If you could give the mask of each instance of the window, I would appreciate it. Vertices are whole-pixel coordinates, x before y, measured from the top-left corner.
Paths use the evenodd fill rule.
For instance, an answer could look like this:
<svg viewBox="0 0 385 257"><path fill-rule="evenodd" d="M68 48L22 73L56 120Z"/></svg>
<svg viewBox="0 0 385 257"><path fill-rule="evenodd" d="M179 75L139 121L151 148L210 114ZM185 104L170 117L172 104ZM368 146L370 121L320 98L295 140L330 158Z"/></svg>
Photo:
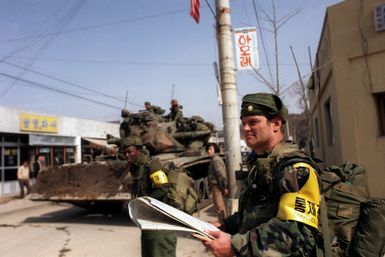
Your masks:
<svg viewBox="0 0 385 257"><path fill-rule="evenodd" d="M330 98L325 102L324 107L325 122L327 137L327 141L328 145L333 145L334 143L333 123L332 116L332 108Z"/></svg>
<svg viewBox="0 0 385 257"><path fill-rule="evenodd" d="M4 166L7 167L18 166L17 160L18 156L18 148L16 147L4 147Z"/></svg>
<svg viewBox="0 0 385 257"><path fill-rule="evenodd" d="M376 95L377 99L378 108L379 112L379 119L380 131L380 135L384 136L385 134L385 93L380 94Z"/></svg>

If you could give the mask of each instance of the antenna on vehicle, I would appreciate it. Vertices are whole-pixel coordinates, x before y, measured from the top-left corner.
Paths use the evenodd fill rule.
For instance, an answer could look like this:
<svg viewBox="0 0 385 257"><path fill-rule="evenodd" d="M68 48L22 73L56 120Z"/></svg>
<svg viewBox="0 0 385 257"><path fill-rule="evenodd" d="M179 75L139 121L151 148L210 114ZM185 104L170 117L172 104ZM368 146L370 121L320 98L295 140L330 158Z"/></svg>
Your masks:
<svg viewBox="0 0 385 257"><path fill-rule="evenodd" d="M172 84L171 96L171 100L174 99L174 94L175 84Z"/></svg>

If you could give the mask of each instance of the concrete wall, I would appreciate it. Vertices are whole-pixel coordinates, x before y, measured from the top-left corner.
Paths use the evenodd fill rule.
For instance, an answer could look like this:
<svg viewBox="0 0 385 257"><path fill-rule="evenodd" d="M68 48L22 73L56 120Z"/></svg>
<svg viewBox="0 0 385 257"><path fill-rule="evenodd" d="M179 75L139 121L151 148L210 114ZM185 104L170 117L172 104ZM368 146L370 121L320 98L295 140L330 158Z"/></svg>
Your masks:
<svg viewBox="0 0 385 257"><path fill-rule="evenodd" d="M385 4L385 0L347 0L328 8L317 54L316 66L321 67L318 75L320 83L318 95L315 86L317 79L314 74L311 82L314 86L309 95L311 103L312 122L318 116L322 135L322 142L320 147L316 148L317 155L325 161L326 166L335 164L339 165L346 160L363 165L367 171L371 196L376 197L385 197L385 188L382 183L385 179L385 136L380 134L379 125L379 116L375 93L385 93L385 32L376 32L374 28L373 8L378 5ZM333 112L333 121L335 136L335 144L331 146L327 144L323 106L328 97L331 97Z"/></svg>

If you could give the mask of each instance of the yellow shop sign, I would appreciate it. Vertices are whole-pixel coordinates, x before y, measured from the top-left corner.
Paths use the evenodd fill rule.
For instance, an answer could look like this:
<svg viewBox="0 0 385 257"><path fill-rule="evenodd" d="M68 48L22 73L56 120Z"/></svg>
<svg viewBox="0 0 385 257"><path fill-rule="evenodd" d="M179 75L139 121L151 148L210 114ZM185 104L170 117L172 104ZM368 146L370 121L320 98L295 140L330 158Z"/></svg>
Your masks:
<svg viewBox="0 0 385 257"><path fill-rule="evenodd" d="M54 116L44 116L32 114L25 113L21 113L20 116L20 131L42 132L51 133L58 133L58 118Z"/></svg>

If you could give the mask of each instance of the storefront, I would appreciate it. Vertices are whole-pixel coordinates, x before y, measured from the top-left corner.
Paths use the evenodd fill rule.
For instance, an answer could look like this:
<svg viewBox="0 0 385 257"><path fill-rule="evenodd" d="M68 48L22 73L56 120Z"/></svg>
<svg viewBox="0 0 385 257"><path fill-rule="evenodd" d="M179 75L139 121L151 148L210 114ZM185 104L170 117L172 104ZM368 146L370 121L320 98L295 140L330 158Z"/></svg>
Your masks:
<svg viewBox="0 0 385 257"><path fill-rule="evenodd" d="M26 112L15 109L0 107L0 116L4 119L0 124L0 195L13 194L19 191L17 180L17 169L25 159L31 162L31 175L34 179L34 173L32 168L37 156L43 156L45 165L50 166L82 162L83 155L93 147L100 150L105 151L109 149L106 145L105 141L107 133L115 136L119 136L119 124L80 119L69 117L63 117L48 115L44 115Z"/></svg>

